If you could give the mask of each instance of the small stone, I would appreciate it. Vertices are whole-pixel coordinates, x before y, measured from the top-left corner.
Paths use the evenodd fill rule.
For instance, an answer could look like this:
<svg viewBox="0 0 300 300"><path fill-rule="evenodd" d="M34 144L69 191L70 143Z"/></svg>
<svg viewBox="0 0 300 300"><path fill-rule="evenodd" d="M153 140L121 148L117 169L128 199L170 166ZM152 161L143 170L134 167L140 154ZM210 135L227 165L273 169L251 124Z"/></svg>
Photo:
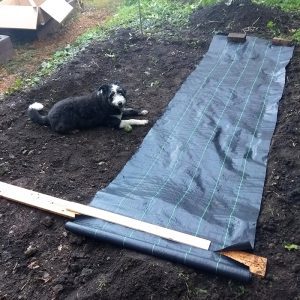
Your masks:
<svg viewBox="0 0 300 300"><path fill-rule="evenodd" d="M54 293L57 294L61 293L64 289L63 285L59 284L58 284L54 286L53 289Z"/></svg>
<svg viewBox="0 0 300 300"><path fill-rule="evenodd" d="M25 256L29 257L34 255L37 251L37 248L36 248L31 245L29 245L29 246L24 253L25 255Z"/></svg>
<svg viewBox="0 0 300 300"><path fill-rule="evenodd" d="M88 268L83 268L81 272L80 276L88 276L92 274L93 272L93 270Z"/></svg>
<svg viewBox="0 0 300 300"><path fill-rule="evenodd" d="M51 280L50 274L47 272L43 272L42 279L45 283L46 283Z"/></svg>

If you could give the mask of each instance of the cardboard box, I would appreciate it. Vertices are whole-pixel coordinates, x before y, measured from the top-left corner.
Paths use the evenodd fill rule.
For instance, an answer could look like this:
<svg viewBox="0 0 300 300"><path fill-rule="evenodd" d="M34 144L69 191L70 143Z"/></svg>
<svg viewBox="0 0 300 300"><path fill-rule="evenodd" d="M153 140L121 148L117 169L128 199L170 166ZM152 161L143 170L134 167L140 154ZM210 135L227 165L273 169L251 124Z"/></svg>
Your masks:
<svg viewBox="0 0 300 300"><path fill-rule="evenodd" d="M45 25L49 20L53 19L60 23L68 16L73 9L71 5L64 0L4 0L0 2L0 28L13 29L30 29L35 30L40 25Z"/></svg>

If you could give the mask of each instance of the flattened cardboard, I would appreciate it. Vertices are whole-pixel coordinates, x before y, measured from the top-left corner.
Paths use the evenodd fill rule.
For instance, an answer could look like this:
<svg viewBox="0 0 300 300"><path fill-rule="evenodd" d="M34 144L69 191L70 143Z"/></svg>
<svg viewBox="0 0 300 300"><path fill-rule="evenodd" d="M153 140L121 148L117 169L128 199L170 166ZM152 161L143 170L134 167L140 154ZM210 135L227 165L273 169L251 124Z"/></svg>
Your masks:
<svg viewBox="0 0 300 300"><path fill-rule="evenodd" d="M38 5L36 4L34 0L28 0L31 6L34 7L38 7Z"/></svg>
<svg viewBox="0 0 300 300"><path fill-rule="evenodd" d="M61 23L68 15L73 9L73 7L65 1L63 0L46 0L45 2L40 5L41 9L47 13L54 19L58 22Z"/></svg>
<svg viewBox="0 0 300 300"><path fill-rule="evenodd" d="M38 12L37 8L34 8L30 6L8 5L0 5L0 28L5 28L28 29L36 29L37 27Z"/></svg>
<svg viewBox="0 0 300 300"><path fill-rule="evenodd" d="M0 4L1 5L11 5L26 6L30 6L29 0L3 0Z"/></svg>
<svg viewBox="0 0 300 300"><path fill-rule="evenodd" d="M37 25L44 25L52 18L60 23L66 18L73 9L71 5L64 0L4 0L0 2L0 28L15 29L37 29Z"/></svg>

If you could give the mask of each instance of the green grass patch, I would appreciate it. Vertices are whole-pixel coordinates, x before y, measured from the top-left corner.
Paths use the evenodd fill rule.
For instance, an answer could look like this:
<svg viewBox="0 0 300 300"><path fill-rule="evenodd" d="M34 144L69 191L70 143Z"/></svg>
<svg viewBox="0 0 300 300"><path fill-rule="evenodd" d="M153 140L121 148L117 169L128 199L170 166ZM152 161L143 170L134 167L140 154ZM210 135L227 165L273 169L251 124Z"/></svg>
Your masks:
<svg viewBox="0 0 300 300"><path fill-rule="evenodd" d="M262 4L268 6L278 7L283 10L288 12L295 11L299 11L300 7L300 1L298 0L253 0L254 3Z"/></svg>
<svg viewBox="0 0 300 300"><path fill-rule="evenodd" d="M297 43L300 44L300 28L296 30L295 30L292 36L293 40Z"/></svg>
<svg viewBox="0 0 300 300"><path fill-rule="evenodd" d="M198 0L190 1L187 3L177 0L141 0L140 2L137 0L127 0L124 5L115 16L115 17L108 22L106 26L114 28L119 26L124 27L131 27L138 29L140 25L139 10L139 3L141 12L142 26L143 30L147 32L153 32L154 30L161 29L166 26L174 26L178 27L186 25L188 21L188 18L193 11L200 6L204 6L218 2L217 0Z"/></svg>

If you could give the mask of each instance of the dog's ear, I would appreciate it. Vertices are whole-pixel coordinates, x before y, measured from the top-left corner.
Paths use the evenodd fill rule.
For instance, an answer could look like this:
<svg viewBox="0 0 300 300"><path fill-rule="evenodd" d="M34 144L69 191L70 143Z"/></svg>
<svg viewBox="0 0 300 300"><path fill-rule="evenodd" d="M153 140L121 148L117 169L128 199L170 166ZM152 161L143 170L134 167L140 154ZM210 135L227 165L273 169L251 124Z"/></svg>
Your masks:
<svg viewBox="0 0 300 300"><path fill-rule="evenodd" d="M123 88L123 86L121 82L119 81L114 81L113 85L116 85L118 88L118 92L122 93L124 97L125 95L126 97L127 92L125 88Z"/></svg>
<svg viewBox="0 0 300 300"><path fill-rule="evenodd" d="M108 95L109 93L109 87L106 83L105 85L100 86L97 92L97 96L102 95L105 97L106 97L110 96Z"/></svg>
<svg viewBox="0 0 300 300"><path fill-rule="evenodd" d="M121 88L122 94L123 92L124 98L127 94L127 92L125 88Z"/></svg>

